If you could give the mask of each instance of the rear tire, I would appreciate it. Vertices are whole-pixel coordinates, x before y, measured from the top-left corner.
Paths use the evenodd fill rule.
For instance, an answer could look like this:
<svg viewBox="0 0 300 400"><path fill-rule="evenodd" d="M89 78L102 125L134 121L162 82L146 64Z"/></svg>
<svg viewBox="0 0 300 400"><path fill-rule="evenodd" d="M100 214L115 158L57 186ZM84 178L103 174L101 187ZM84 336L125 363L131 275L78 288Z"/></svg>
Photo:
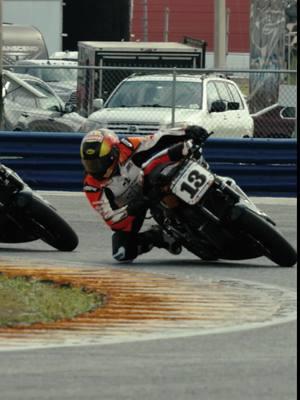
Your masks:
<svg viewBox="0 0 300 400"><path fill-rule="evenodd" d="M23 212L27 215L27 220L29 224L29 228L32 232L35 235L49 245L61 251L71 251L75 249L79 243L78 236L70 226L55 210L45 203L33 196L30 203Z"/></svg>
<svg viewBox="0 0 300 400"><path fill-rule="evenodd" d="M261 244L266 251L264 255L280 266L287 267L292 267L297 261L297 253L287 240L282 235L271 223L248 208L237 204L233 209L232 214L232 220L234 223L234 227L245 233L250 235Z"/></svg>

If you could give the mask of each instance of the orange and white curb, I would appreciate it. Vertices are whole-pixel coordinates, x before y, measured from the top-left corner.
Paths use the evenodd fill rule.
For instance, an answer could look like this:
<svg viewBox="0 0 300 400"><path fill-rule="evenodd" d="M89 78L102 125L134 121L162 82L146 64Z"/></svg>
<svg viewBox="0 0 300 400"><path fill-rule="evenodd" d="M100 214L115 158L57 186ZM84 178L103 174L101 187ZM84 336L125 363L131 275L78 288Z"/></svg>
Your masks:
<svg viewBox="0 0 300 400"><path fill-rule="evenodd" d="M269 286L258 283L238 280L206 279L199 277L197 281L178 278L174 276L134 271L126 269L98 268L50 265L46 266L32 265L15 266L0 261L0 272L12 277L17 276L26 276L84 288L104 295L104 305L92 312L81 315L71 320L62 320L52 323L43 324L39 323L28 326L20 326L13 328L0 328L0 351L11 350L66 346L97 345L123 342L221 333L267 326L296 320L296 292L273 286Z"/></svg>

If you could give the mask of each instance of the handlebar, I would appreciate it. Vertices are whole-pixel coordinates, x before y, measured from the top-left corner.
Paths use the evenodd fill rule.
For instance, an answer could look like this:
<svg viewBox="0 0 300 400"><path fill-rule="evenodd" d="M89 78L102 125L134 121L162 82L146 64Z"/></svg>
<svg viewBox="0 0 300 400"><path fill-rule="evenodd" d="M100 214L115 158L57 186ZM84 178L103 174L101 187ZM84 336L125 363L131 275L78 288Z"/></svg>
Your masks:
<svg viewBox="0 0 300 400"><path fill-rule="evenodd" d="M196 158L200 158L200 157L202 154L202 148L207 139L213 134L214 134L214 131L212 131L202 136L196 140L194 139L196 138L192 138L187 141L186 142L188 149L188 154L191 155L196 156Z"/></svg>
<svg viewBox="0 0 300 400"><path fill-rule="evenodd" d="M0 164L0 182L6 186L14 186L16 189L21 190L24 188L24 183L22 180L14 171L2 164Z"/></svg>

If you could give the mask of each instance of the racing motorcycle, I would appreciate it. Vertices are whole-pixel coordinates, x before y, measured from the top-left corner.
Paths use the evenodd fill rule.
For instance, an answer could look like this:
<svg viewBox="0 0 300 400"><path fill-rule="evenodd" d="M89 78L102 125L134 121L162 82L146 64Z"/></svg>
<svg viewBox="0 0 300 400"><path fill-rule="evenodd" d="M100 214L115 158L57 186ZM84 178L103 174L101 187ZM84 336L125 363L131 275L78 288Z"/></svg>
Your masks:
<svg viewBox="0 0 300 400"><path fill-rule="evenodd" d="M220 259L235 260L251 259L264 256L280 266L291 267L297 262L297 254L294 249L278 230L274 221L266 214L260 210L255 205L233 179L218 176L212 171L204 158L202 149L205 140L214 132L210 132L201 145L195 144L191 139L187 142L189 149L189 155L179 163L160 167L159 173L155 172L156 178L150 181L150 189L147 194L151 216L164 230L179 241L188 250L203 260L211 261Z"/></svg>
<svg viewBox="0 0 300 400"><path fill-rule="evenodd" d="M66 221L60 216L52 205L29 187L21 178L19 175L9 168L0 163L0 242L7 243L19 243L28 242L40 239L49 245L61 251L72 251L78 246L78 239L77 235Z"/></svg>

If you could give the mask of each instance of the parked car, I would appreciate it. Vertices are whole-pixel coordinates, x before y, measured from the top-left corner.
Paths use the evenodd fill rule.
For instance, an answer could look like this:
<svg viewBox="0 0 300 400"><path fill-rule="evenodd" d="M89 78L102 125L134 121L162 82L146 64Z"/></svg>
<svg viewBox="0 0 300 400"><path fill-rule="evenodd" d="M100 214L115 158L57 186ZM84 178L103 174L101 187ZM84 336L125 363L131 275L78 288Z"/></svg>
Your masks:
<svg viewBox="0 0 300 400"><path fill-rule="evenodd" d="M297 94L297 86L290 84L281 84L279 87L278 99L276 103L259 111L252 115L254 122L254 137L267 138L287 138L296 137L296 126L297 118L296 120Z"/></svg>
<svg viewBox="0 0 300 400"><path fill-rule="evenodd" d="M3 72L3 93L4 115L3 119L4 125L4 129L11 131L15 130L24 131L61 131L65 132L72 131L78 131L80 126L86 119L74 111L74 107L69 104L65 105L64 101L56 94L50 86L40 79L29 75L18 74L5 70Z"/></svg>
<svg viewBox="0 0 300 400"><path fill-rule="evenodd" d="M158 129L185 124L194 124L201 125L209 131L215 131L215 137L240 137L253 135L253 120L250 115L245 99L238 86L232 81L223 76L210 74L195 75L191 74L177 74L175 88L173 74L137 74L123 80L116 88L104 104L102 99L94 99L94 107L99 109L90 114L87 120L81 128L84 132L97 127L107 127L118 133L133 134L141 135L155 133Z"/></svg>
<svg viewBox="0 0 300 400"><path fill-rule="evenodd" d="M277 103L260 111L252 115L254 122L254 137L261 138L291 138L295 132L296 128L296 111L295 107L288 107L282 106Z"/></svg>
<svg viewBox="0 0 300 400"><path fill-rule="evenodd" d="M76 105L77 77L77 71L78 62L74 61L58 60L27 60L20 60L16 62L12 70L15 72L34 76L39 78L48 84L65 103L70 103Z"/></svg>

